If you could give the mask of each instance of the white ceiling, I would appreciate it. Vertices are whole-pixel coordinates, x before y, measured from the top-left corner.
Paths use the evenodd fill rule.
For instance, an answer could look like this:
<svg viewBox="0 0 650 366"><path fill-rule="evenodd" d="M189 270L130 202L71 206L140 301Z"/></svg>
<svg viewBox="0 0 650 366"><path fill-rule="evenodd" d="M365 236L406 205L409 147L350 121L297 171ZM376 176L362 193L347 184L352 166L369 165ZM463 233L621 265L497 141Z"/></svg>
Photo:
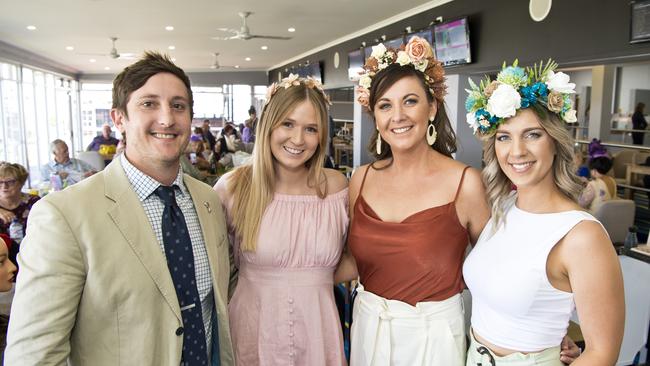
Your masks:
<svg viewBox="0 0 650 366"><path fill-rule="evenodd" d="M81 54L108 54L111 49L110 37L119 37L116 46L119 53L140 53L144 50L156 50L168 52L185 71L209 71L214 59L213 53L218 52L222 71L232 71L234 65L240 65L240 70L265 70L282 65L301 55L375 28L450 1L397 0L236 0L58 0L0 0L0 40L75 69L82 73L115 73L133 61ZM247 23L252 34L291 36L291 40L214 40L210 37L229 35L216 28L240 28L241 22L237 12L252 11ZM174 26L174 31L164 30L167 25ZM28 25L36 26L37 30L27 30ZM74 46L74 51L66 51L66 46ZM293 33L288 33L289 26L297 30ZM269 46L267 51L260 49L264 45ZM174 50L167 50L170 45L176 46Z"/></svg>

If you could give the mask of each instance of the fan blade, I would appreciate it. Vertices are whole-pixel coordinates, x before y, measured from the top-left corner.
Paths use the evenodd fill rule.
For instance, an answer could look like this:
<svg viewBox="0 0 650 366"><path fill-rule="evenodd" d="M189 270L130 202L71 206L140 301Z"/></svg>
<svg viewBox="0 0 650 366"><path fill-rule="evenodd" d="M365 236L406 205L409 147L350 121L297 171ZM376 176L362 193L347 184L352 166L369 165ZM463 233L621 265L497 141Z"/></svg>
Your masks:
<svg viewBox="0 0 650 366"><path fill-rule="evenodd" d="M76 53L77 55L90 56L110 56L109 54L99 53Z"/></svg>
<svg viewBox="0 0 650 366"><path fill-rule="evenodd" d="M217 28L218 31L233 33L235 33L235 34L239 32L239 30L228 28Z"/></svg>
<svg viewBox="0 0 650 366"><path fill-rule="evenodd" d="M260 35L250 35L249 34L248 39L254 38L263 39L287 40L289 40L293 37L276 36Z"/></svg>
<svg viewBox="0 0 650 366"><path fill-rule="evenodd" d="M120 53L118 57L119 59L130 60L134 59L138 56L134 53Z"/></svg>
<svg viewBox="0 0 650 366"><path fill-rule="evenodd" d="M222 37L211 37L211 39L216 40L231 40L240 39L240 35L232 35L234 36Z"/></svg>

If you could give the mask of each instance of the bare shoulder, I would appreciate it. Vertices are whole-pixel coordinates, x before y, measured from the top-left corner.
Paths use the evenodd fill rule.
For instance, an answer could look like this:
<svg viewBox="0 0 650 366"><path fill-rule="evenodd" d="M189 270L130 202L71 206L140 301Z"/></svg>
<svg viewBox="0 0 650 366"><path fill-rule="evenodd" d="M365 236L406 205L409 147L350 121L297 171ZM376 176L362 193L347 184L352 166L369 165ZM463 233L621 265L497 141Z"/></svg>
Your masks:
<svg viewBox="0 0 650 366"><path fill-rule="evenodd" d="M586 253L594 253L594 251L606 250L613 252L613 245L607 233L599 222L591 220L583 220L574 226L566 235L562 242L563 246L571 253L577 253L577 251L582 250Z"/></svg>
<svg viewBox="0 0 650 366"><path fill-rule="evenodd" d="M324 170L327 181L328 192L333 193L339 192L344 189L348 186L348 181L346 177L339 171L334 169L328 169L324 169Z"/></svg>
<svg viewBox="0 0 650 366"><path fill-rule="evenodd" d="M231 171L221 176L216 183L213 188L217 193L223 201L228 195L228 183L230 180L232 176L233 172Z"/></svg>
<svg viewBox="0 0 650 366"><path fill-rule="evenodd" d="M465 172L465 174L460 191L459 195L467 198L474 199L479 198L485 200L485 190L482 179L481 174L478 170L470 166ZM461 169L465 169L464 165Z"/></svg>
<svg viewBox="0 0 650 366"><path fill-rule="evenodd" d="M350 193L351 197L357 195L363 180L365 174L367 169L369 169L370 164L365 164L354 169L354 170L350 179L349 184Z"/></svg>

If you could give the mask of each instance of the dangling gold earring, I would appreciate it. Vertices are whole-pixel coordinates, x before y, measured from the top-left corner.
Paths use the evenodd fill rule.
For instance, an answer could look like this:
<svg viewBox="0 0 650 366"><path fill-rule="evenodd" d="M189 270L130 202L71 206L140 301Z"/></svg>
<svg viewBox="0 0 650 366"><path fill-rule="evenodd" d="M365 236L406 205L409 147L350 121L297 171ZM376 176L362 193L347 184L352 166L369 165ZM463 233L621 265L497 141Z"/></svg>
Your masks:
<svg viewBox="0 0 650 366"><path fill-rule="evenodd" d="M428 125L426 138L428 145L432 146L435 142L437 138L437 133L435 127L433 123L434 118L433 117L429 119L429 123Z"/></svg>
<svg viewBox="0 0 650 366"><path fill-rule="evenodd" d="M381 155L381 136L377 127L377 134L376 147L376 151L377 155Z"/></svg>

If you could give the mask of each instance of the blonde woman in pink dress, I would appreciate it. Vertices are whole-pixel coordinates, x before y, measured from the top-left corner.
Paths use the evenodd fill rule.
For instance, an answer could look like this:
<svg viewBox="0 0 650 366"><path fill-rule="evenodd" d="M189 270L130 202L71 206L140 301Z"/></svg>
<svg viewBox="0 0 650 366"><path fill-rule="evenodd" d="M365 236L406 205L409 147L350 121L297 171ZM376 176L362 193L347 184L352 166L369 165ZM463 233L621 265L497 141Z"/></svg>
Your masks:
<svg viewBox="0 0 650 366"><path fill-rule="evenodd" d="M347 179L337 171L323 168L327 137L327 98L318 82L292 75L270 88L257 130L257 139L251 162L222 177L215 187L226 210L236 264L239 269L238 283L229 305L230 323L237 365L273 365L336 366L345 364L341 328L333 294L333 274L340 257L348 226L347 205Z"/></svg>

